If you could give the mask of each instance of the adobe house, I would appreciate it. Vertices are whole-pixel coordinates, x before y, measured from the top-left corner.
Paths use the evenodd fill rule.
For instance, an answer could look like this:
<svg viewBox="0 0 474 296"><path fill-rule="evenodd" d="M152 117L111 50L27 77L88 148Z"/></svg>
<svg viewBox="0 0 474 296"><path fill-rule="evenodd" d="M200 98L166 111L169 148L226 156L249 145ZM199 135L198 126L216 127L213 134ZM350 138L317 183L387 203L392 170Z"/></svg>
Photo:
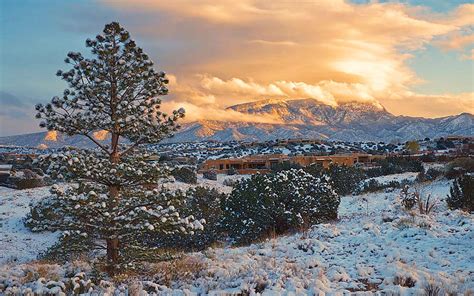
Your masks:
<svg viewBox="0 0 474 296"><path fill-rule="evenodd" d="M259 155L254 155L242 158L210 159L205 161L198 172L213 171L224 174L229 173L229 170L234 170L241 174L268 173L274 166L287 162L297 164L304 167L313 164L320 164L325 168L332 164L351 166L358 164L365 166L369 166L377 159L384 158L384 156L376 155L353 153L355 154L344 154L325 156L310 155L289 156L281 154Z"/></svg>

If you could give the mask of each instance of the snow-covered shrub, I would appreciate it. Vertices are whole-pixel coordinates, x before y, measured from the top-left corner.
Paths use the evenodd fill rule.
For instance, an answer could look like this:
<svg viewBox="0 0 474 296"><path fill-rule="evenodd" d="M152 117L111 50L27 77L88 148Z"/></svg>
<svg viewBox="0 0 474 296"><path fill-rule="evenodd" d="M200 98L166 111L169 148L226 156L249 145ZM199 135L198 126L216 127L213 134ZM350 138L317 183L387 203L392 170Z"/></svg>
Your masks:
<svg viewBox="0 0 474 296"><path fill-rule="evenodd" d="M382 184L375 179L369 179L368 181L363 184L362 185L360 191L361 193L370 192L375 192L383 189L384 188L383 184Z"/></svg>
<svg viewBox="0 0 474 296"><path fill-rule="evenodd" d="M275 164L271 168L272 172L278 172L286 170L295 169L300 169L302 168L301 165L287 161L284 162Z"/></svg>
<svg viewBox="0 0 474 296"><path fill-rule="evenodd" d="M433 211L437 204L436 200L432 200L429 193L425 199L420 191L416 189L412 191L410 190L410 186L406 185L401 189L400 196L401 203L405 210L411 210L416 205L418 210L420 214L427 215Z"/></svg>
<svg viewBox="0 0 474 296"><path fill-rule="evenodd" d="M340 202L340 198L333 188L327 176L316 177L300 169L291 169L268 175L254 175L249 179L240 181L234 188L231 194L222 201L223 219L223 225L230 237L239 242L250 242L256 240L272 232L280 234L337 218L337 210Z"/></svg>
<svg viewBox="0 0 474 296"><path fill-rule="evenodd" d="M304 170L305 171L310 174L316 177L320 177L320 176L324 175L325 171L324 167L320 164L314 163L310 165L305 167Z"/></svg>
<svg viewBox="0 0 474 296"><path fill-rule="evenodd" d="M214 171L205 171L207 172L203 172L203 177L206 179L210 180L217 181L217 173Z"/></svg>
<svg viewBox="0 0 474 296"><path fill-rule="evenodd" d="M224 179L223 184L223 185L231 187L235 186L238 182L239 180L228 178L226 179Z"/></svg>
<svg viewBox="0 0 474 296"><path fill-rule="evenodd" d="M176 168L171 171L171 175L175 178L175 180L189 184L196 184L197 182L197 176L196 171L189 167L178 167L180 168Z"/></svg>
<svg viewBox="0 0 474 296"><path fill-rule="evenodd" d="M417 175L416 180L418 182L433 181L443 176L444 174L444 172L440 170L433 168L429 168L426 172L423 170Z"/></svg>
<svg viewBox="0 0 474 296"><path fill-rule="evenodd" d="M385 175L395 174L407 172L420 172L424 169L422 163L419 159L408 157L388 157L384 159L377 160L379 167L369 169L366 173L368 177L377 177Z"/></svg>
<svg viewBox="0 0 474 296"><path fill-rule="evenodd" d="M221 200L225 199L226 195L213 188L201 187L191 188L185 192L178 191L176 194L182 194L186 204L181 208L181 213L186 216L192 216L196 220L202 223L204 227L201 231L197 231L190 234L184 234L180 233L155 235L151 239L155 246L167 248L172 248L189 251L190 250L201 250L206 248L222 239L222 232L220 224L222 213L220 207Z"/></svg>
<svg viewBox="0 0 474 296"><path fill-rule="evenodd" d="M234 175L238 174L238 172L235 168L231 167L227 172L227 175Z"/></svg>
<svg viewBox="0 0 474 296"><path fill-rule="evenodd" d="M361 181L366 178L365 174L362 169L353 166L337 165L330 165L328 169L324 171L330 178L333 184L334 188L339 195L346 195L354 193L357 189Z"/></svg>
<svg viewBox="0 0 474 296"><path fill-rule="evenodd" d="M331 180L334 188L339 195L346 195L354 193L359 189L359 185L366 177L365 173L362 169L352 166L332 164L327 168L323 168L320 164L313 164L304 168L305 171L316 177L320 177L323 175L327 175Z"/></svg>
<svg viewBox="0 0 474 296"><path fill-rule="evenodd" d="M7 178L6 183L7 185L19 190L40 187L46 185L44 178L35 172L29 169L24 169L17 171L11 176Z"/></svg>
<svg viewBox="0 0 474 296"><path fill-rule="evenodd" d="M405 210L410 210L414 207L417 202L416 196L415 193L411 192L410 191L410 187L407 185L405 185L402 189L400 193L400 196L401 202Z"/></svg>
<svg viewBox="0 0 474 296"><path fill-rule="evenodd" d="M466 174L466 175L456 179L450 189L450 193L446 199L449 209L459 209L464 210L470 212L474 212L474 177Z"/></svg>
<svg viewBox="0 0 474 296"><path fill-rule="evenodd" d="M399 181L401 182L393 180L386 183L381 183L375 179L369 179L368 181L361 183L360 184L359 188L356 193L376 192L378 191L391 189L398 188L402 188L409 185L411 182L406 179Z"/></svg>
<svg viewBox="0 0 474 296"><path fill-rule="evenodd" d="M460 177L465 174L468 173L474 173L474 159L470 157L461 157L463 158L458 158L450 162L447 166L446 172L446 176L448 179L452 179Z"/></svg>
<svg viewBox="0 0 474 296"><path fill-rule="evenodd" d="M398 285L402 287L407 287L409 288L414 287L417 281L416 279L412 278L412 276L410 275L396 275L393 280L393 284L396 285Z"/></svg>

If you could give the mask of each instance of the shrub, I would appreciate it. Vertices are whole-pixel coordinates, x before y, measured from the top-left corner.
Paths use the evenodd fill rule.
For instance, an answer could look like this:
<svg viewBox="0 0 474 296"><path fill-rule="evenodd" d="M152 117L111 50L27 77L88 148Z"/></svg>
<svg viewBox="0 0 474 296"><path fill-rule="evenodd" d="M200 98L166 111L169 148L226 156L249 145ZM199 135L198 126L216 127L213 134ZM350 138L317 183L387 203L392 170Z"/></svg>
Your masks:
<svg viewBox="0 0 474 296"><path fill-rule="evenodd" d="M418 208L420 214L424 214L426 215L430 214L433 209L434 209L436 205L436 201L432 201L431 199L431 195L429 194L426 199L423 198L419 191L415 191L415 193L414 193Z"/></svg>
<svg viewBox="0 0 474 296"><path fill-rule="evenodd" d="M410 187L407 185L403 187L400 194L401 202L403 206L406 210L410 210L414 207L417 202L415 194L414 195L411 191L410 193Z"/></svg>
<svg viewBox="0 0 474 296"><path fill-rule="evenodd" d="M447 166L446 177L449 179L453 179L461 176L467 173L473 173L474 171L474 158L465 157L463 158L458 158L450 162Z"/></svg>
<svg viewBox="0 0 474 296"><path fill-rule="evenodd" d="M421 172L423 169L423 165L421 161L417 159L409 157L386 157L388 158L378 160L377 163L381 166L379 167L370 169L366 172L368 177L376 177L385 175L401 173L408 172Z"/></svg>
<svg viewBox="0 0 474 296"><path fill-rule="evenodd" d="M469 175L464 175L454 181L450 189L450 195L448 195L447 200L448 207L451 209L461 209L466 211L473 212L474 210L474 178Z"/></svg>
<svg viewBox="0 0 474 296"><path fill-rule="evenodd" d="M272 165L271 170L273 172L278 172L293 169L301 169L302 167L302 166L296 163L286 161Z"/></svg>
<svg viewBox="0 0 474 296"><path fill-rule="evenodd" d="M254 175L249 179L240 181L234 188L231 194L223 200L221 207L223 211L223 226L231 238L240 243L251 242L271 233L280 234L337 218L337 210L341 199L333 189L328 177L324 176L320 177L313 176L300 169L292 169L267 175Z"/></svg>
<svg viewBox="0 0 474 296"><path fill-rule="evenodd" d="M23 189L27 189L45 186L45 184L41 178L35 178L29 179L13 177L11 177L7 179L7 183L11 185L13 188L21 190Z"/></svg>
<svg viewBox="0 0 474 296"><path fill-rule="evenodd" d="M235 168L231 167L227 172L228 175L234 175L238 174L238 172Z"/></svg>
<svg viewBox="0 0 474 296"><path fill-rule="evenodd" d="M420 214L424 214L429 215L436 205L436 201L431 200L431 195L428 195L425 200L419 190L415 190L412 192L410 192L410 187L406 184L401 191L400 196L403 207L407 210L411 210L416 205Z"/></svg>
<svg viewBox="0 0 474 296"><path fill-rule="evenodd" d="M390 188L402 188L410 183L411 182L406 179L405 179L400 182L393 180L387 183L381 183L374 179L370 179L362 185L358 192L359 193L375 192L383 190Z"/></svg>
<svg viewBox="0 0 474 296"><path fill-rule="evenodd" d="M189 184L197 184L197 175L195 171L192 168L188 167L180 167L172 170L171 175L178 181L183 182Z"/></svg>
<svg viewBox="0 0 474 296"><path fill-rule="evenodd" d="M339 195L347 195L352 193L356 191L361 181L365 179L365 174L360 168L345 166L334 165L330 165L328 169L325 171L328 175L333 183L333 187Z"/></svg>
<svg viewBox="0 0 474 296"><path fill-rule="evenodd" d="M444 174L445 173L441 170L440 170L433 168L429 168L426 172L423 170L420 172L418 174L416 178L416 182L420 182L433 181L443 176Z"/></svg>
<svg viewBox="0 0 474 296"><path fill-rule="evenodd" d="M232 178L228 178L223 181L223 185L231 187L233 187L237 184L238 180L230 179Z"/></svg>
<svg viewBox="0 0 474 296"><path fill-rule="evenodd" d="M190 234L176 233L168 235L161 235L155 236L151 239L154 246L169 248L177 248L183 250L202 250L215 243L222 238L221 231L220 222L222 215L220 203L227 196L213 188L201 187L191 188L185 192L179 192L176 194L183 194L186 202L185 207L180 211L187 216L191 216L200 221L205 220L204 230Z"/></svg>
<svg viewBox="0 0 474 296"><path fill-rule="evenodd" d="M304 172L305 171L310 174L316 177L319 177L323 175L325 171L325 170L321 164L314 163L304 168Z"/></svg>
<svg viewBox="0 0 474 296"><path fill-rule="evenodd" d="M28 169L22 169L14 174L14 175L7 178L6 180L6 184L11 187L17 189L26 189L40 187L45 185L43 178L33 171Z"/></svg>
<svg viewBox="0 0 474 296"><path fill-rule="evenodd" d="M207 172L203 172L203 176L205 179L217 181L217 173L214 171L205 171Z"/></svg>

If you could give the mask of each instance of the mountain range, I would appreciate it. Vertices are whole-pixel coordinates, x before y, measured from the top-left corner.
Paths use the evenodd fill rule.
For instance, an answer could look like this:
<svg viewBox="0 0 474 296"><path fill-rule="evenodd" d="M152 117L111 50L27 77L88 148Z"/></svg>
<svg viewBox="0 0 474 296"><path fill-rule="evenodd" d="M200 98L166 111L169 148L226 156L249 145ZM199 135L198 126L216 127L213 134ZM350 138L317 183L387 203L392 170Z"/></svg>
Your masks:
<svg viewBox="0 0 474 296"><path fill-rule="evenodd" d="M271 99L236 105L226 108L254 118L272 118L272 123L262 123L250 121L241 121L237 119L230 121L202 120L184 124L181 130L172 138L164 142L187 142L211 140L220 141L240 140L251 141L262 141L292 138L312 138L329 140L352 141L366 141L403 142L408 140L439 137L453 135L474 136L474 115L468 113L438 118L430 118L399 116L393 115L380 105L365 103L347 103L336 106L327 105L313 99L275 100ZM4 137L0 137L0 144L5 145L27 146L34 147L43 144L49 147L60 147L65 145L76 146L90 146L89 140L79 136L68 137L63 135L58 135L55 142L45 140L46 133L36 133L32 134Z"/></svg>
<svg viewBox="0 0 474 296"><path fill-rule="evenodd" d="M203 120L185 125L179 133L169 141L177 142L184 141L215 140L219 141L238 140L260 141L290 138L317 138L330 140L353 141L383 141L387 142L439 137L450 135L463 135L470 136L474 135L474 116L468 113L438 118L428 118L401 116L396 116L387 111L383 106L366 103L348 103L332 106L321 103L313 99L300 99L298 100L267 100L241 104L229 107L228 109L257 117L270 117L278 123L264 123Z"/></svg>

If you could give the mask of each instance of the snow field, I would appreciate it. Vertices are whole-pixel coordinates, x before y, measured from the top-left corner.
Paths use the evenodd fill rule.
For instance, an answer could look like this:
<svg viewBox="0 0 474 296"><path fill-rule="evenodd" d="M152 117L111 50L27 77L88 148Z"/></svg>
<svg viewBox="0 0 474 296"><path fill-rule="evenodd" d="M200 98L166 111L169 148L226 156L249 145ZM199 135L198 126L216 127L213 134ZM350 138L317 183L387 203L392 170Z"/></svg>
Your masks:
<svg viewBox="0 0 474 296"><path fill-rule="evenodd" d="M212 248L202 252L187 254L204 265L203 270L197 272L192 279L174 282L167 286L149 279L135 279L133 284L118 284L108 283L103 287L96 286L92 289L99 293L113 293L138 291L144 295L155 293L159 295L237 295L241 293L268 295L346 295L353 293L364 295L378 294L393 295L422 295L429 285L440 288L443 293L453 292L462 294L474 292L474 218L472 214L446 210L444 199L449 191L450 181L442 180L420 185L421 194L431 194L438 202L437 208L429 216L406 212L401 207L398 198L398 190L343 197L339 210L339 220L329 224L316 225L310 231L275 238L243 247ZM2 246L9 258L15 255L22 262L33 259L36 253L54 242L55 234L32 234L22 226L21 219L26 213L29 199L44 196L47 191L46 187L32 190L18 191L0 190L2 225L1 232ZM4 259L0 268L0 282L24 282L25 271L34 268L34 264L21 264ZM24 283L17 291L28 289L45 292L58 285L47 284L47 280ZM55 265L51 268L54 278L61 279L72 267ZM89 271L90 267L87 262L75 263L74 271ZM9 233L19 237L5 244L3 238ZM206 181L226 190L222 185L222 177L217 181ZM3 218L5 210L10 213L7 219Z"/></svg>

